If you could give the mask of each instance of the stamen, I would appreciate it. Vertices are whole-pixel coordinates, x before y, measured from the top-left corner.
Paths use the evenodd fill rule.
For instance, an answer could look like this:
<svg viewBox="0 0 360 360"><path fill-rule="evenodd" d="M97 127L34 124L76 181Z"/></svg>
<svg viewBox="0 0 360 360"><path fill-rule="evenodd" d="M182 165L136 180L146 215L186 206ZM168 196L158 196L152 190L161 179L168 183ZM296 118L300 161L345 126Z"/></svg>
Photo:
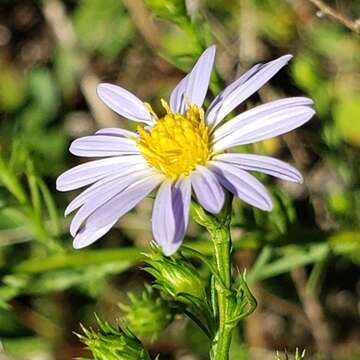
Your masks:
<svg viewBox="0 0 360 360"><path fill-rule="evenodd" d="M161 98L160 100L161 104L166 111L167 114L170 114L171 112L169 104L163 99Z"/></svg>
<svg viewBox="0 0 360 360"><path fill-rule="evenodd" d="M157 169L170 179L175 179L182 175L187 175L196 168L197 165L204 165L210 159L211 151L209 132L204 119L204 111L196 105L188 105L186 113L184 115L177 113L172 113L168 103L162 99L161 104L167 112L165 116L159 119L153 127L148 131L141 127L138 128L139 137L137 145L144 157L151 166Z"/></svg>
<svg viewBox="0 0 360 360"><path fill-rule="evenodd" d="M144 102L144 104L148 110L150 114L154 117L155 120L158 120L158 116L157 115L150 104L146 102Z"/></svg>

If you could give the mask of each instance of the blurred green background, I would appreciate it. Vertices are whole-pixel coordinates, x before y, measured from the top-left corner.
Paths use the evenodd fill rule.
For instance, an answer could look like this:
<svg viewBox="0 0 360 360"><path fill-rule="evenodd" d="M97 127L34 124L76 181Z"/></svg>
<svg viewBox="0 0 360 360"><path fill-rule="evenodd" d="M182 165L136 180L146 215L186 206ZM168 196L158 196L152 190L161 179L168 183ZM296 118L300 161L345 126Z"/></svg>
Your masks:
<svg viewBox="0 0 360 360"><path fill-rule="evenodd" d="M118 306L119 301L127 303L126 291L139 292L152 278L142 270L141 254L151 240L150 223L151 199L147 199L131 213L125 216L109 234L86 250L72 250L68 231L69 219L63 219L63 210L75 193L62 194L55 191L55 179L60 173L84 160L70 155L67 149L72 139L93 133L97 128L118 126L131 128L132 124L111 112L96 98L95 87L101 80L119 84L160 110L160 98L167 98L171 90L207 45L216 42L218 51L211 89L214 94L255 63L266 61L287 53L295 55L290 65L247 102L246 107L285 96L305 95L314 99L317 116L303 128L279 138L254 145L252 151L279 157L296 165L304 173L305 183L301 186L262 178L272 192L276 210L267 215L235 201L233 222L234 260L240 270L247 269L249 284L259 303L257 311L237 330L230 359L275 359L276 350L294 352L296 348L306 349L307 359L355 360L360 358L359 296L360 234L360 35L326 16L308 0L269 1L263 0L65 0L0 0L0 360L65 360L89 355L72 331L80 332L80 322L88 326L94 323L94 312L112 323L127 323ZM160 359L206 359L209 344L192 322L178 317L159 337L142 339L153 355L161 353ZM327 1L339 13L352 19L360 18L360 1ZM201 229L191 222L187 240L210 255L212 246Z"/></svg>

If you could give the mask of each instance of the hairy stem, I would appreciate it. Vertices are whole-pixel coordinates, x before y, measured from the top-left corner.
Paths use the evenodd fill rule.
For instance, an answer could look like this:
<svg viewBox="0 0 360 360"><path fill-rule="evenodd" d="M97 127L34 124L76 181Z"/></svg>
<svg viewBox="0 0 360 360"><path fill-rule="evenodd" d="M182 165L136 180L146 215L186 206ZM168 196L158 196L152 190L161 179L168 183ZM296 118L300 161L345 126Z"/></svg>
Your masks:
<svg viewBox="0 0 360 360"><path fill-rule="evenodd" d="M221 280L221 284L218 280L215 285L217 294L219 321L219 327L213 341L212 350L212 360L227 360L229 357L229 351L233 326L229 325L228 322L230 314L230 300L229 296L231 292L232 281L231 276L231 262L230 258L231 246L231 242L229 225L224 225L223 227L215 229L211 234L214 245L215 253L215 261L217 270Z"/></svg>

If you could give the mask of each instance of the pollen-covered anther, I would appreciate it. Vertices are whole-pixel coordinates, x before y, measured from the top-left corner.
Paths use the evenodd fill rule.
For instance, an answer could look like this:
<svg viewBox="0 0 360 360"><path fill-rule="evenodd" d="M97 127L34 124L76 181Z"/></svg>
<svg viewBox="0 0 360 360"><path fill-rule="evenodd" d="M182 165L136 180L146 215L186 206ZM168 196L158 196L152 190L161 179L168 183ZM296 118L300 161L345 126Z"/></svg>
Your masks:
<svg viewBox="0 0 360 360"><path fill-rule="evenodd" d="M171 113L168 104L162 100L162 104L166 111L166 115L158 120L156 123L149 131L142 127L138 128L139 137L137 144L138 147L149 164L164 174L168 179L175 179L182 175L187 175L196 168L197 165L204 165L210 159L211 151L209 132L204 120L204 111L196 105L189 105L185 114Z"/></svg>

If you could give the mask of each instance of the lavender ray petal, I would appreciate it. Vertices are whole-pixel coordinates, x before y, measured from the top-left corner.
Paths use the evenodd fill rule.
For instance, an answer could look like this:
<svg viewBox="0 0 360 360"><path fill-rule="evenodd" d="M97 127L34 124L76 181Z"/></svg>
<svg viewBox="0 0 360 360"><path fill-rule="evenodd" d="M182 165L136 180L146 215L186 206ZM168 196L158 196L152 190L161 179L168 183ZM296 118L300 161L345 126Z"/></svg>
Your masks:
<svg viewBox="0 0 360 360"><path fill-rule="evenodd" d="M213 45L206 49L200 57L190 73L188 74L188 78L186 82L186 89L184 95L185 103L187 99L191 104L195 104L201 107L205 98L208 88L215 57L216 47Z"/></svg>
<svg viewBox="0 0 360 360"><path fill-rule="evenodd" d="M300 172L294 167L287 163L272 157L252 154L239 154L227 153L218 155L213 158L216 161L220 161L233 164L244 170L261 172L281 179L293 182L301 183L303 182L303 178Z"/></svg>
<svg viewBox="0 0 360 360"><path fill-rule="evenodd" d="M158 191L154 202L152 214L152 232L155 240L161 247L166 248L166 244L172 242L174 237L175 229L175 219L173 211L172 196L172 183L169 181L164 181L160 187Z"/></svg>
<svg viewBox="0 0 360 360"><path fill-rule="evenodd" d="M120 128L104 128L99 130L94 134L99 135L101 135L116 136L128 138L132 138L136 139L139 135L136 133L135 132Z"/></svg>
<svg viewBox="0 0 360 360"><path fill-rule="evenodd" d="M118 86L106 83L98 84L97 93L100 99L111 109L115 112L124 117L128 119L140 122L143 122L150 125L153 123L153 119L151 115L146 107L143 102L134 95L128 91Z"/></svg>
<svg viewBox="0 0 360 360"><path fill-rule="evenodd" d="M154 204L152 225L154 237L161 247L165 255L169 256L176 252L183 240L187 227L188 223L191 194L191 183L189 177L184 177L179 179L175 185L165 184L163 189L158 194Z"/></svg>
<svg viewBox="0 0 360 360"><path fill-rule="evenodd" d="M115 136L101 135L94 135L80 138L73 141L70 147L70 152L75 155L85 157L97 157L116 156L134 154L140 154L139 150L136 145L136 142L132 139Z"/></svg>
<svg viewBox="0 0 360 360"><path fill-rule="evenodd" d="M277 111L268 111L267 114L263 114L258 116L249 117L246 121L243 122L241 127L219 140L214 140L213 150L216 153L235 146L253 143L281 135L291 131L301 126L312 118L315 113L313 109L307 106L298 106L288 109L284 109Z"/></svg>
<svg viewBox="0 0 360 360"><path fill-rule="evenodd" d="M219 109L214 110L214 114L210 113L208 115L210 126L214 127L222 121L225 117L229 113L245 100L253 94L272 78L283 66L285 66L292 57L292 55L284 55L284 56L260 66L256 69L252 68L251 71L252 72L246 81L240 83L238 87L232 89L224 99Z"/></svg>
<svg viewBox="0 0 360 360"><path fill-rule="evenodd" d="M209 212L214 214L218 214L221 210L223 206L225 198L224 192L222 187L214 174L204 166L198 166L196 170L192 173L191 178L191 183L197 198L202 207Z"/></svg>
<svg viewBox="0 0 360 360"><path fill-rule="evenodd" d="M164 180L163 176L157 173L148 177L145 177L129 186L126 190L120 193L95 210L87 219L87 226L91 229L96 230L105 226L109 223L117 220L137 205L142 200L157 186Z"/></svg>
<svg viewBox="0 0 360 360"><path fill-rule="evenodd" d="M218 161L209 161L209 167L216 175L220 183L231 192L242 200L251 205L266 211L272 211L272 201L265 187L254 177L238 167Z"/></svg>
<svg viewBox="0 0 360 360"><path fill-rule="evenodd" d="M130 166L118 173L108 176L98 181L82 192L75 198L70 202L65 211L65 216L66 216L83 205L87 202L91 201L92 198L97 196L102 197L101 193L109 186L113 186L112 184L120 179L131 175L139 172L144 173L151 168L145 164L140 164L136 165Z"/></svg>
<svg viewBox="0 0 360 360"><path fill-rule="evenodd" d="M222 106L225 99L235 90L242 85L252 77L264 64L255 64L251 69L246 72L236 80L229 85L216 96L211 103L207 109L205 118L208 126L212 126L215 122L219 115L219 112Z"/></svg>
<svg viewBox="0 0 360 360"><path fill-rule="evenodd" d="M90 245L106 234L112 228L116 222L116 221L113 222L103 227L96 230L91 229L89 230L86 226L86 225L81 229L75 237L73 241L73 247L76 249L80 249L86 247Z"/></svg>
<svg viewBox="0 0 360 360"><path fill-rule="evenodd" d="M74 236L79 230L84 221L93 213L99 208L110 201L118 195L122 193L127 191L127 189L131 187L132 184L144 178L153 176L154 172L151 168L146 170L138 171L132 173L128 173L127 175L114 180L102 186L95 191L93 191L84 204L78 211L74 217L71 223L70 229L70 233Z"/></svg>
<svg viewBox="0 0 360 360"><path fill-rule="evenodd" d="M62 191L68 191L83 187L93 183L105 177L122 171L130 166L142 164L145 166L147 163L141 155L127 155L129 156L113 157L99 160L91 161L87 163L79 165L65 172L58 177L56 183L57 190Z"/></svg>
<svg viewBox="0 0 360 360"><path fill-rule="evenodd" d="M260 119L266 119L276 113L283 110L288 110L289 114L293 108L300 106L312 106L314 102L310 99L305 97L291 97L273 101L257 106L238 115L232 119L228 121L215 130L213 134L213 141L216 142L227 136L232 134L236 131L251 123Z"/></svg>
<svg viewBox="0 0 360 360"><path fill-rule="evenodd" d="M170 108L173 113L177 113L184 114L185 112L185 105L184 96L186 88L189 75L186 75L178 84L174 89L171 94L170 97Z"/></svg>

